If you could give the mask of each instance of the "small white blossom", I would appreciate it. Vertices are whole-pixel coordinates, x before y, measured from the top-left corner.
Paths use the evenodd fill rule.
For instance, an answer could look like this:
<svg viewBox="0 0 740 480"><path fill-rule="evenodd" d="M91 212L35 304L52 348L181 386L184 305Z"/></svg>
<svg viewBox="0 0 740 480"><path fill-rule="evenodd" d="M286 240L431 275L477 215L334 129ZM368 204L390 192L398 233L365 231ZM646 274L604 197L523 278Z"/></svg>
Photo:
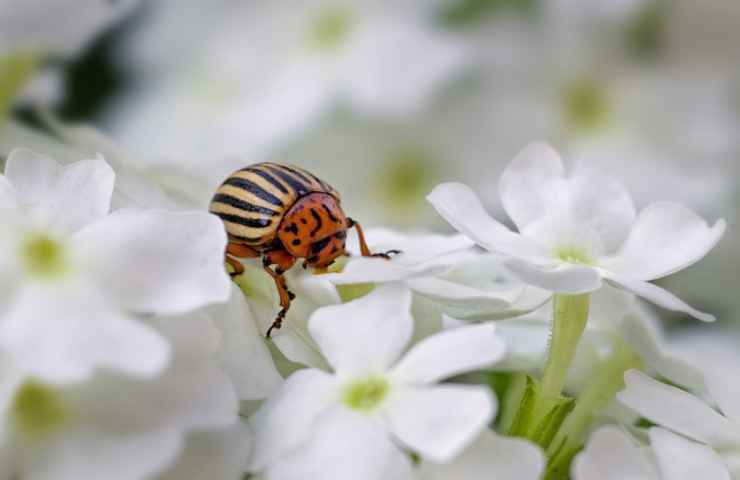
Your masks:
<svg viewBox="0 0 740 480"><path fill-rule="evenodd" d="M372 229L365 234L372 251L401 250L400 254L387 261L369 258L351 258L340 273L325 275L327 279L337 285L372 283L402 282L416 294L433 302L442 313L459 318L483 318L487 319L510 317L530 311L545 302L548 297L546 292L520 282L503 267L501 256L481 252L470 239L462 235L418 234L404 234L382 229Z"/></svg>
<svg viewBox="0 0 740 480"><path fill-rule="evenodd" d="M691 464L691 448L681 446L681 442L696 449L701 445L701 455L730 471L735 479L740 473L740 397L735 378L732 382L714 382L708 377L707 388L719 411L691 393L657 381L640 372L630 371L625 374L626 389L618 394L618 400L643 417L663 428L683 436L671 443L667 443L666 448L672 448L665 456L666 463L672 469L680 470L674 462L676 457L683 457L686 463ZM728 474L708 477L711 478L729 478ZM717 465L713 471L723 470Z"/></svg>
<svg viewBox="0 0 740 480"><path fill-rule="evenodd" d="M211 324L198 315L157 319L153 324L172 345L173 352L171 365L159 377L145 380L128 378L115 373L101 372L82 383L60 386L44 383L34 379L22 379L22 371L13 376L3 375L2 388L5 396L0 403L4 434L0 441L0 450L9 454L10 464L6 465L12 477L33 480L68 480L84 478L103 478L113 480L144 480L163 470L175 461L183 447L187 432L227 428L237 421L237 400L230 382L219 366L216 354L220 334Z"/></svg>
<svg viewBox="0 0 740 480"><path fill-rule="evenodd" d="M726 228L725 220L720 220L712 227L692 211L678 204L666 202L653 203L637 214L631 198L621 184L610 178L591 174L566 178L562 161L557 153L547 145L535 143L525 148L511 163L501 178L499 189L504 208L519 229L517 234L489 216L472 190L465 185L450 183L438 186L427 198L446 220L486 249L508 255L506 266L527 283L558 293L571 294L586 293L598 290L604 280L626 289L666 309L684 312L704 321L712 321L715 317L694 309L667 291L649 282L682 270L704 257L720 239Z"/></svg>
<svg viewBox="0 0 740 480"><path fill-rule="evenodd" d="M545 459L541 450L526 440L502 437L490 431L484 431L472 445L452 461L446 464L437 465L426 462L421 465L417 478L421 480L450 480L454 479L477 480L536 480L540 479L545 466Z"/></svg>
<svg viewBox="0 0 740 480"><path fill-rule="evenodd" d="M625 433L616 427L608 426L596 431L590 439L584 451L575 458L572 468L573 480L589 480L597 478L607 480L688 480L698 478L708 478L720 480L729 480L730 476L720 458L707 447L660 428L651 429L649 435L651 448L640 446Z"/></svg>
<svg viewBox="0 0 740 480"><path fill-rule="evenodd" d="M168 346L162 337L132 316L133 312L151 314L178 314L212 303L225 301L229 294L229 282L223 267L223 252L226 240L220 219L203 212L169 212L126 209L109 213L115 174L102 158L80 161L63 167L53 160L26 150L15 150L7 159L4 176L0 176L0 214L4 224L0 236L0 283L3 287L3 302L0 311L0 349L12 357L28 374L51 383L79 381L89 377L96 367L104 367L139 376L153 376L167 364Z"/></svg>
<svg viewBox="0 0 740 480"><path fill-rule="evenodd" d="M296 478L405 478L411 473L411 463L403 449L414 451L426 460L437 463L449 462L475 439L491 420L494 410L493 398L485 387L453 384L437 385L438 381L460 373L491 365L503 355L504 345L498 339L492 325L471 326L429 337L400 357L411 336L413 323L410 313L411 294L404 286L390 284L378 288L366 297L343 305L322 308L312 316L309 329L333 369L333 374L313 369L300 371L289 377L280 392L270 399L254 417L255 449L250 469L262 472L265 478L285 479Z"/></svg>

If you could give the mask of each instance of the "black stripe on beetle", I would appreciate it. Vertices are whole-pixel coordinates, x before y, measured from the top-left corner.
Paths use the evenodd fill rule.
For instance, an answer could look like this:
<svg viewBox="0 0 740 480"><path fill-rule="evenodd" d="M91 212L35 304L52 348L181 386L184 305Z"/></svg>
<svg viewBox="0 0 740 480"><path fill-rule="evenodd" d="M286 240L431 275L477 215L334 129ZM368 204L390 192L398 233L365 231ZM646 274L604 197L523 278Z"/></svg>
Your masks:
<svg viewBox="0 0 740 480"><path fill-rule="evenodd" d="M247 167L240 170L256 174L264 179L277 188L280 192L284 194L288 194L289 190L280 182L266 171L259 168L251 167Z"/></svg>
<svg viewBox="0 0 740 480"><path fill-rule="evenodd" d="M310 186L303 183L289 173L280 169L276 167L268 166L269 169L276 174L283 180L295 191L298 196L302 196L308 194L310 191Z"/></svg>
<svg viewBox="0 0 740 480"><path fill-rule="evenodd" d="M268 227L272 224L272 220L268 219L247 218L236 215L217 212L216 213L223 221L232 223L240 225L251 228L264 228Z"/></svg>
<svg viewBox="0 0 740 480"><path fill-rule="evenodd" d="M226 185L230 185L244 190L269 203L282 208L284 206L281 200L258 185L249 180L238 177L230 177L223 183Z"/></svg>
<svg viewBox="0 0 740 480"><path fill-rule="evenodd" d="M277 211L267 208L254 205L250 203L227 194L218 193L213 197L212 202L225 204L244 211L263 214L271 216L275 216L279 214Z"/></svg>

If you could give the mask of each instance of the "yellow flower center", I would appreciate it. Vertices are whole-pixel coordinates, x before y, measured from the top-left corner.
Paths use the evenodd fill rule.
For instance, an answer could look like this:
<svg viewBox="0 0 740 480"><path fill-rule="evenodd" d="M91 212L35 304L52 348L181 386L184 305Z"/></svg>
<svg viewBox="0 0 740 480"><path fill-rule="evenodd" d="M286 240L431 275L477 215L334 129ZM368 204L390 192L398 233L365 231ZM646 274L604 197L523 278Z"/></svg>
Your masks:
<svg viewBox="0 0 740 480"><path fill-rule="evenodd" d="M48 277L55 276L63 272L65 268L64 248L60 243L46 235L36 233L28 236L22 246L22 256L27 272L40 277Z"/></svg>
<svg viewBox="0 0 740 480"><path fill-rule="evenodd" d="M598 82L590 79L581 79L567 86L563 93L563 105L565 120L568 126L577 132L584 133L594 132L603 128L608 124L611 108L607 92L604 86Z"/></svg>
<svg viewBox="0 0 740 480"><path fill-rule="evenodd" d="M60 394L51 387L35 381L27 381L16 393L12 401L10 412L17 432L27 437L36 438L47 435L56 429L68 419L69 413Z"/></svg>
<svg viewBox="0 0 740 480"><path fill-rule="evenodd" d="M366 379L349 384L344 391L343 398L343 402L352 409L363 411L369 411L378 407L386 397L389 387L387 380L379 376L374 376Z"/></svg>

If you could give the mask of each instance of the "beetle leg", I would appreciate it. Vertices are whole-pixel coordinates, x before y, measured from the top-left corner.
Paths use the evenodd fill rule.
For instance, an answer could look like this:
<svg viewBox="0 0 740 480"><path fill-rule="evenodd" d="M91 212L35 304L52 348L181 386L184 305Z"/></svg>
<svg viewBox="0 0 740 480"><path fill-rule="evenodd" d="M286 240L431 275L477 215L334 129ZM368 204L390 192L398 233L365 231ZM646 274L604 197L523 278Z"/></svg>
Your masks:
<svg viewBox="0 0 740 480"><path fill-rule="evenodd" d="M282 308L266 333L266 337L270 338L273 330L280 329L283 321L290 307L292 301L296 296L288 289L284 275L285 271L284 267L290 268L295 261L293 257L289 260L280 255L281 262L274 271L271 267L272 263L271 259L276 257L268 253L263 259L263 268L274 280L279 294L280 304ZM272 253L279 252L274 250Z"/></svg>
<svg viewBox="0 0 740 480"><path fill-rule="evenodd" d="M225 262L233 268L233 271L228 273L232 277L240 275L244 272L244 267L236 258L254 258L259 257L260 253L253 248L246 245L232 242L227 243L225 255Z"/></svg>
<svg viewBox="0 0 740 480"><path fill-rule="evenodd" d="M369 248L366 241L363 230L360 224L351 218L347 218L348 228L355 228L357 233L360 245L361 255L364 257L375 257L387 259L390 259L392 255L403 253L399 250L389 250L385 252L379 253L372 253Z"/></svg>

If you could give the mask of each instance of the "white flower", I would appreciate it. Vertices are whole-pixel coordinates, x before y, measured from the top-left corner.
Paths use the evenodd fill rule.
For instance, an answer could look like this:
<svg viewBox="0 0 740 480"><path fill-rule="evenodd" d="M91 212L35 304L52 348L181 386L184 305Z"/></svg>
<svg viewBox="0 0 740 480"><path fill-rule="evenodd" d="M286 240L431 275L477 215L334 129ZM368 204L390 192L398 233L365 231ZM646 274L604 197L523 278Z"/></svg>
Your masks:
<svg viewBox="0 0 740 480"><path fill-rule="evenodd" d="M313 367L324 368L327 364L318 346L309 333L308 326L309 317L318 309L324 306L340 304L341 300L336 288L321 275L315 275L311 272L298 268L294 268L285 273L286 281L291 290L296 296L281 328L271 334L271 341L289 361ZM235 279L247 301L258 332L263 336L272 324L279 309L279 298L273 279L265 273L259 260L244 260L245 272Z"/></svg>
<svg viewBox="0 0 740 480"><path fill-rule="evenodd" d="M411 300L410 292L402 286L389 284L380 287L366 297L346 304L323 308L313 315L310 322L310 331L334 370L332 374L317 370L302 370L289 377L281 391L267 402L254 418L255 448L250 469L263 472L266 478L286 479L293 478L407 478L412 464L403 449L409 449L429 461L441 464L450 461L475 439L492 418L494 407L493 399L486 387L435 383L445 378L492 364L502 356L504 348L491 325L471 326L429 337L398 359L411 336L413 321L409 312Z"/></svg>
<svg viewBox="0 0 740 480"><path fill-rule="evenodd" d="M298 4L282 1L243 2L233 1L222 2L217 10L195 2L158 2L153 14L132 39L133 44L127 56L145 79L145 89L135 90L118 107L110 123L127 146L136 147L146 144L162 156L191 160L190 166L208 174L214 169L207 160L235 160L245 154L256 156L307 128L338 101L365 115L402 116L422 109L439 86L460 70L466 61L464 48L451 36L434 28L431 9L426 2L359 2L352 0L317 0ZM215 175L225 175L234 164L222 168ZM155 140L149 133L155 124L158 133ZM180 56L190 59L185 63L171 61ZM197 21L196 31L187 27ZM179 122L165 121L175 115Z"/></svg>
<svg viewBox="0 0 740 480"><path fill-rule="evenodd" d="M6 53L20 50L24 52L43 53L49 52L68 55L80 50L91 37L127 13L137 4L139 0L122 0L113 2L104 0L66 0L60 1L38 0L1 0L0 5L0 57Z"/></svg>
<svg viewBox="0 0 740 480"><path fill-rule="evenodd" d="M704 457L711 459L717 464L724 462L734 478L739 478L740 472L740 392L737 388L737 379L715 383L711 377L707 377L707 387L718 408L719 412L694 395L678 388L661 383L637 371L630 371L625 375L626 389L618 394L619 400L643 417L659 426L688 438L694 442L683 439L683 443L701 444ZM678 456L688 460L691 449L673 445L673 450L665 456L671 463ZM724 478L721 476L710 476L707 478Z"/></svg>
<svg viewBox="0 0 740 480"><path fill-rule="evenodd" d="M696 310L665 290L648 282L682 270L698 261L712 249L724 232L726 224L721 219L711 228L695 213L679 204L664 202L655 203L645 208L637 215L631 197L619 183L610 178L591 174L565 178L563 165L558 153L545 144L532 144L523 150L511 163L501 178L499 189L504 208L517 226L520 233L513 232L489 216L474 193L466 185L450 183L438 186L427 198L447 221L488 250L508 255L507 267L528 283L557 293L574 294L591 292L600 289L603 279L628 290L666 309L684 312L704 321L712 321L714 317Z"/></svg>
<svg viewBox="0 0 740 480"><path fill-rule="evenodd" d="M199 312L211 320L221 334L221 344L218 352L223 368L230 378L240 400L255 400L267 398L277 390L283 380L276 368L275 364L266 344L262 327L264 323L257 322L241 290L233 285L230 299L227 303L210 306Z"/></svg>
<svg viewBox="0 0 740 480"><path fill-rule="evenodd" d="M661 428L652 428L649 434L651 449L639 446L623 432L616 427L610 426L599 430L592 435L584 451L575 458L572 467L573 480L591 480L596 478L606 480L686 480L700 478L723 480L730 480L727 469L719 457L711 449Z"/></svg>
<svg viewBox="0 0 740 480"><path fill-rule="evenodd" d="M154 325L173 345L172 363L160 377L145 380L133 379L109 372L96 374L86 382L62 386L55 386L32 379L12 382L14 387L9 398L3 400L1 417L5 432L0 448L10 452L12 477L33 480L61 480L87 478L133 480L150 478L174 462L182 450L187 432L227 428L237 420L237 401L231 384L219 367L216 355L220 335L213 325L196 315L155 320ZM10 380L4 375L3 384Z"/></svg>
<svg viewBox="0 0 740 480"><path fill-rule="evenodd" d="M490 431L484 431L473 444L454 460L446 464L437 465L426 462L421 465L418 475L419 480L450 480L454 479L477 480L539 480L544 469L545 463L544 456L539 448L522 439L507 438L496 434Z"/></svg>
<svg viewBox="0 0 740 480"><path fill-rule="evenodd" d="M167 363L168 345L160 335L133 317L131 313L178 314L207 304L225 301L229 294L229 281L223 270L223 252L226 240L221 221L205 212L168 213L163 211L121 210L110 213L109 208L115 175L102 158L81 161L62 167L53 160L26 150L16 150L8 157L4 176L0 176L0 214L4 223L0 236L0 282L3 302L0 312L0 349L10 355L29 374L50 383L79 381L88 377L96 367L104 367L139 376L150 376L160 371Z"/></svg>
<svg viewBox="0 0 740 480"><path fill-rule="evenodd" d="M158 476L158 480L241 480L244 476L252 445L252 439L251 430L238 420L233 426L220 430L196 432L189 435L185 447L176 463L168 468L165 472Z"/></svg>
<svg viewBox="0 0 740 480"><path fill-rule="evenodd" d="M460 318L479 318L490 319L516 316L536 308L547 300L548 293L522 283L506 271L499 256L482 252L475 246L473 241L463 235L419 234L405 234L383 229L372 229L366 232L366 238L372 251L400 250L401 254L395 256L389 261L359 257L350 259L340 273L324 275L324 278L337 285L346 285L372 283L402 282L417 295L436 305L441 313ZM349 251L359 251L354 238L348 244Z"/></svg>

